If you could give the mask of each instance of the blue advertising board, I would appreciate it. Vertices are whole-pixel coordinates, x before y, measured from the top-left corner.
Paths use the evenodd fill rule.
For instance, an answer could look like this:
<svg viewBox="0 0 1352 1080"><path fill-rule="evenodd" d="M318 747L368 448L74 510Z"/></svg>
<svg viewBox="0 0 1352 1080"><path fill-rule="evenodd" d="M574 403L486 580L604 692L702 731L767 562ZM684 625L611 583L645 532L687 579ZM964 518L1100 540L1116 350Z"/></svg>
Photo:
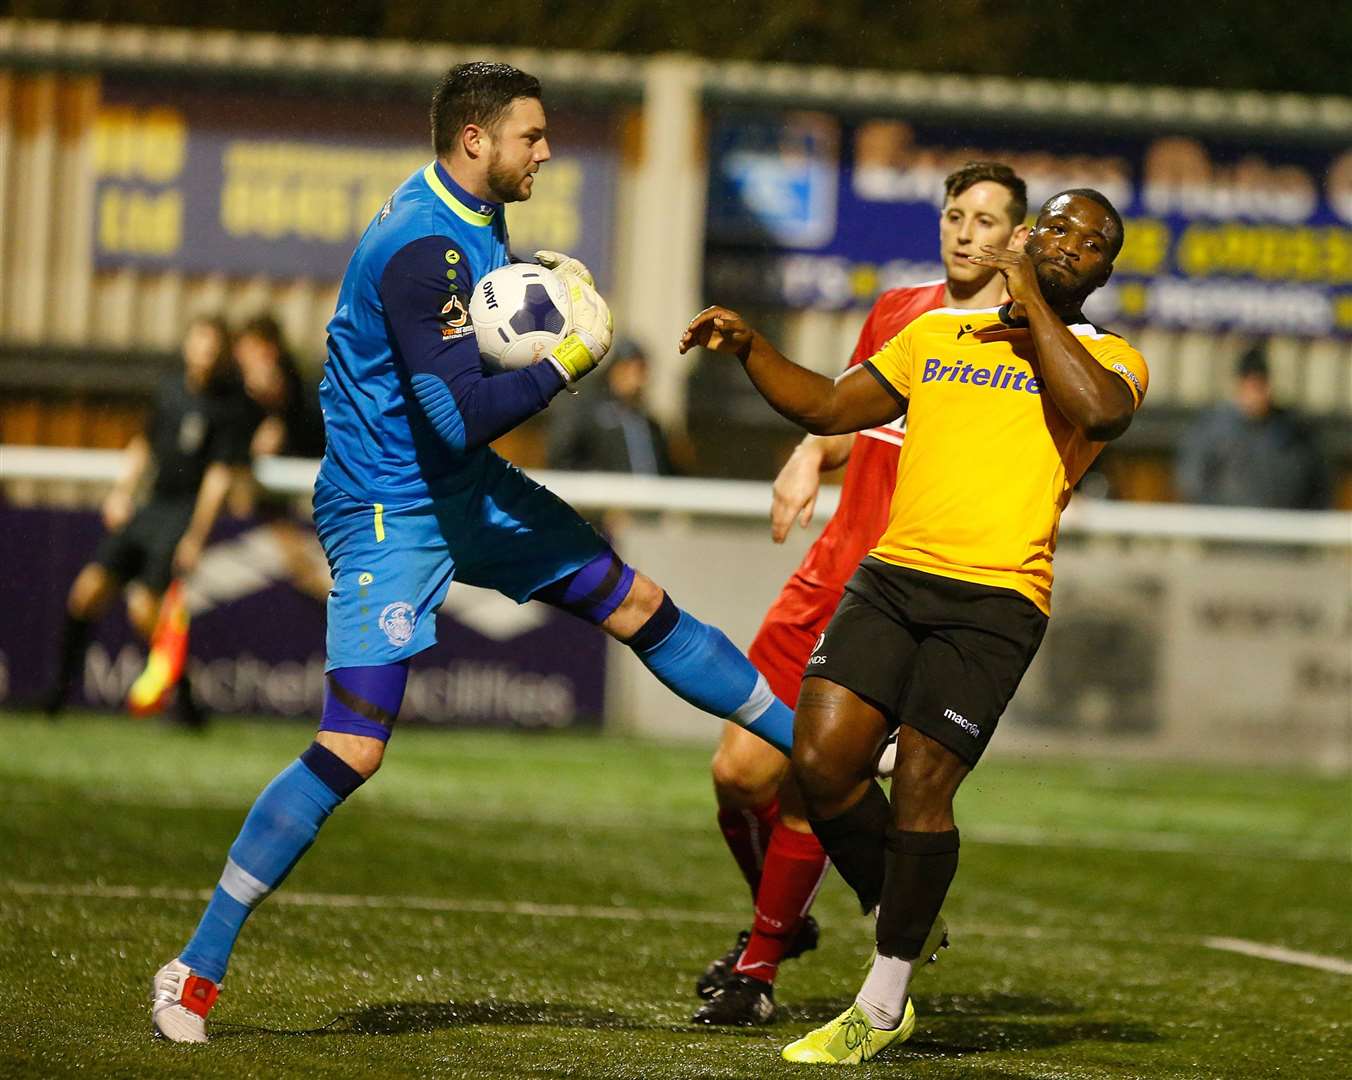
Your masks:
<svg viewBox="0 0 1352 1080"><path fill-rule="evenodd" d="M168 99L161 88L133 80L105 79L95 130L94 254L99 269L130 268L339 280L358 238L393 190L432 157L422 102L353 100L257 91L224 92L185 88ZM565 250L587 261L604 283L611 258L618 153L615 117L604 110L550 110L550 141L556 155L543 166L531 199L508 207L508 222L514 250L527 256L538 247Z"/></svg>
<svg viewBox="0 0 1352 1080"><path fill-rule="evenodd" d="M604 712L606 637L598 630L541 603L518 604L498 594L455 584L437 618L437 643L413 659L400 722L445 726L544 729L599 725ZM221 528L186 589L192 615L189 664L195 696L207 707L222 713L301 718L317 724L324 697L325 604L290 585L269 524L245 519ZM97 513L0 505L0 560L25 570L0 579L0 609L24 615L0 621L0 703L27 704L38 701L54 676L67 590L83 564L93 555L103 531ZM69 704L102 709L122 709L130 686L145 664L145 650L116 606L98 625Z"/></svg>
<svg viewBox="0 0 1352 1080"><path fill-rule="evenodd" d="M941 277L937 226L945 176L970 159L1008 162L1027 180L1032 208L1058 189L1093 186L1110 196L1127 222L1127 241L1112 281L1092 302L1091 316L1102 320L1184 328L1352 337L1352 148L1335 146L1169 133L1089 132L978 120L966 125L888 120L846 122L823 113L721 113L711 127L706 292L714 300L834 309L868 305L881 289Z"/></svg>

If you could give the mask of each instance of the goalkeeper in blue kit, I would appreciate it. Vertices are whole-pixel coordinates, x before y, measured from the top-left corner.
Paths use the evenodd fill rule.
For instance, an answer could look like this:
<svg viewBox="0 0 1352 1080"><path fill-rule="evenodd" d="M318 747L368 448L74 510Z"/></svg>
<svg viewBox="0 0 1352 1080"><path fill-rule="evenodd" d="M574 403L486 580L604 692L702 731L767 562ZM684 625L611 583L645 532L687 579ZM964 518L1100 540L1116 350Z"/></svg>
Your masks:
<svg viewBox="0 0 1352 1080"><path fill-rule="evenodd" d="M328 332L328 357L320 390L327 442L314 493L315 522L334 580L328 603L326 694L319 730L312 744L263 790L245 820L206 910L184 951L155 974L151 993L154 1032L172 1041L201 1042L238 933L249 914L284 878L314 840L326 817L378 769L402 701L410 658L435 642L435 613L453 579L495 589L520 602L537 599L575 614L628 645L666 686L702 710L736 721L787 752L793 716L725 635L679 609L658 585L626 564L572 508L491 451L489 443L547 406L552 397L600 363L611 343L611 317L582 263L555 252L538 254L568 285L574 313L570 334L545 361L489 376L482 367L467 307L475 280L510 262L503 204L529 199L538 169L550 157L539 81L505 64L469 63L451 69L436 88L431 115L435 160L403 183L370 223L349 262Z"/></svg>

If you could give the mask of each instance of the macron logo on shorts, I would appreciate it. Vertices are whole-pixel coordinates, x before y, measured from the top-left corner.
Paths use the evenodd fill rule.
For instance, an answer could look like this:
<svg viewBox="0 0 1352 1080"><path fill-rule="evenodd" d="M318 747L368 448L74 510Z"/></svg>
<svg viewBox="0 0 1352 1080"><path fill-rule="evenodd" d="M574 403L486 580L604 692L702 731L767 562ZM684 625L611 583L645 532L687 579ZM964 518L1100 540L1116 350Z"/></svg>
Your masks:
<svg viewBox="0 0 1352 1080"><path fill-rule="evenodd" d="M953 710L946 708L944 711L944 717L954 723L969 734L976 738L980 738L981 734L979 726L965 717Z"/></svg>

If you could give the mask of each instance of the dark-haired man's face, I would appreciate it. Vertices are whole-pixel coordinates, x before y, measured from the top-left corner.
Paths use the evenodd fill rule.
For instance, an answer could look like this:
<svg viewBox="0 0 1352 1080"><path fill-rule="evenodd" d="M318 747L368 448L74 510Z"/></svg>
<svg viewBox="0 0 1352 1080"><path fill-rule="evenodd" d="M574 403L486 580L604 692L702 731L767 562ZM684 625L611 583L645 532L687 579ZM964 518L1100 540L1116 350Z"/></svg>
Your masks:
<svg viewBox="0 0 1352 1080"><path fill-rule="evenodd" d="M1068 195L1057 198L1041 212L1027 240L1025 251L1033 263L1043 296L1054 308L1077 307L1094 291L1106 283L1111 274L1117 240L1115 223L1106 209L1092 199Z"/></svg>
<svg viewBox="0 0 1352 1080"><path fill-rule="evenodd" d="M958 195L946 200L940 216L940 252L946 275L950 283L977 283L989 280L997 271L971 262L969 257L980 254L984 245L998 248L1017 247L1022 244L1027 233L1023 223L1012 220L1009 212L1011 192L1001 184L993 181L979 181Z"/></svg>
<svg viewBox="0 0 1352 1080"><path fill-rule="evenodd" d="M503 203L528 200L531 196L534 175L542 164L551 157L546 135L546 121L543 105L538 98L522 97L514 100L488 136L487 179L492 199Z"/></svg>

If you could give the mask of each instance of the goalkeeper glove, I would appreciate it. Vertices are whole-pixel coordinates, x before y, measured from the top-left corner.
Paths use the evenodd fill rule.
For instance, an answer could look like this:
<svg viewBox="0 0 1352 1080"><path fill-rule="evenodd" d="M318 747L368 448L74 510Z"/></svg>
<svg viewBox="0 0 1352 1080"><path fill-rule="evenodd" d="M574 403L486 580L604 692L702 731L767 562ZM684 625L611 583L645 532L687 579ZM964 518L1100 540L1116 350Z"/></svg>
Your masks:
<svg viewBox="0 0 1352 1080"><path fill-rule="evenodd" d="M586 284L594 287L595 283L593 276L587 266L579 260L564 253L546 250L535 251L534 259L537 263L556 272L562 276L570 276L578 278Z"/></svg>
<svg viewBox="0 0 1352 1080"><path fill-rule="evenodd" d="M610 343L615 331L615 321L600 294L580 278L569 276L561 279L568 288L568 298L573 309L568 322L570 329L568 336L558 343L549 354L549 359L565 382L574 383L598 364L610 349Z"/></svg>

